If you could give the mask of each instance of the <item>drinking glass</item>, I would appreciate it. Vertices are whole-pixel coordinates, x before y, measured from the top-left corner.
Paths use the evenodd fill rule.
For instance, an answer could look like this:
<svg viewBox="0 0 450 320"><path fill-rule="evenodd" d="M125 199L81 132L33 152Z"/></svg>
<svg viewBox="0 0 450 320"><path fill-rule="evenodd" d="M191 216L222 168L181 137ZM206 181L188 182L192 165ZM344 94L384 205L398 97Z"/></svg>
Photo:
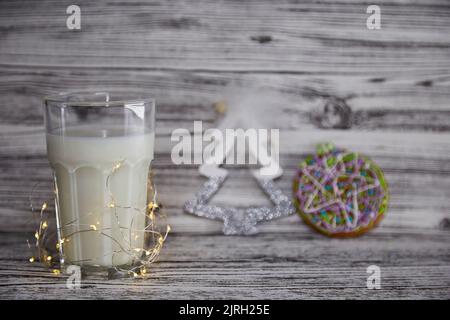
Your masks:
<svg viewBox="0 0 450 320"><path fill-rule="evenodd" d="M154 154L155 103L152 98L131 97L124 93L96 92L78 92L74 93L64 93L46 97L44 115L48 158L53 171L56 197L56 215L61 265L78 265L84 267L123 267L135 265L145 250L147 218L146 209L150 199L149 170Z"/></svg>

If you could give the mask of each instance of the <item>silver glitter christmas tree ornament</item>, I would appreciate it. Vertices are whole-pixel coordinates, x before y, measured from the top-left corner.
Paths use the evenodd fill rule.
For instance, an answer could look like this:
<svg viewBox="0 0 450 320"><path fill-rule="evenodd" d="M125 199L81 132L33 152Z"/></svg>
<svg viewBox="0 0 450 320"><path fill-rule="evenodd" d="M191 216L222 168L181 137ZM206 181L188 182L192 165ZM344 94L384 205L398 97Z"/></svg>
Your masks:
<svg viewBox="0 0 450 320"><path fill-rule="evenodd" d="M184 204L185 211L191 214L210 219L223 220L223 232L227 235L249 235L257 233L257 223L264 221L268 221L293 214L295 209L289 197L284 194L275 184L273 180L281 176L283 172L277 161L267 153L267 140L259 139L258 143L249 143L249 153L262 165L261 169L252 171L254 177L264 192L275 206L250 207L246 208L224 207L208 204L210 200L223 184L228 175L227 170L219 167L234 148L235 140L231 143L225 142L222 135L218 135L223 138L216 139L215 149L222 148L221 158L210 161L212 159L204 159L204 164L199 167L199 173L209 179L196 194L194 198ZM222 122L220 131L231 128L233 129L246 127L261 128L261 123L255 121L255 116L262 113L251 110L254 105L261 106L261 103L256 103L247 95L238 104L234 103L236 110L229 112ZM262 164L259 158L261 152L266 155L266 161ZM279 141L270 141L271 145ZM261 98L259 102L264 102Z"/></svg>

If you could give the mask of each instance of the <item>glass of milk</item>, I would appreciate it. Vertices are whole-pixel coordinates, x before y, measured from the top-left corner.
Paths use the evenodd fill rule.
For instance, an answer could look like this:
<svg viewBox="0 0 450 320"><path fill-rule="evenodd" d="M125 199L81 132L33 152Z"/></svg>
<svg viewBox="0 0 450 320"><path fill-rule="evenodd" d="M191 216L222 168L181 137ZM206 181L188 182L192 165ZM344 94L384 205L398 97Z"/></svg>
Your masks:
<svg viewBox="0 0 450 320"><path fill-rule="evenodd" d="M150 165L154 155L155 103L153 99L127 96L123 94L103 92L78 92L45 97L45 115L46 137L48 158L54 174L58 235L62 265L77 265L85 267L118 267L131 266L137 262L139 252L145 248L146 208L150 199L148 178Z"/></svg>

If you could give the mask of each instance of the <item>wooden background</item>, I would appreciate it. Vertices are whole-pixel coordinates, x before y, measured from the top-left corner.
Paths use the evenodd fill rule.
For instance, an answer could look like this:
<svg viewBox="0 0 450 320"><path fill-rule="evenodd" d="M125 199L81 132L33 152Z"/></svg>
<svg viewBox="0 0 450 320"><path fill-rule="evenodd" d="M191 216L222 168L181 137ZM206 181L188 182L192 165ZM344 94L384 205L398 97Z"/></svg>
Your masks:
<svg viewBox="0 0 450 320"><path fill-rule="evenodd" d="M450 2L445 0L376 0L382 11L382 30L372 31L366 28L366 8L370 3L350 0L330 1L219 1L127 1L109 0L76 2L82 9L81 31L71 31L66 28L66 8L72 1L2 1L0 8L0 299L79 298L99 299L236 298L304 299L315 298L349 299L369 298L450 298ZM64 277L56 277L37 264L29 264L26 240L34 235L28 197L33 185L39 182L34 201L51 199L50 170L46 157L42 115L42 96L50 92L94 88L148 92L158 100L156 159L154 163L158 190L173 229L160 259L148 280L108 280L100 274L83 279L81 290L66 290ZM174 166L170 159L170 132L177 127L193 128L193 120L203 120L208 127L217 126L219 117L212 105L226 96L230 86L261 88L273 97L272 126L281 129L281 162L286 172L278 183L288 194L296 164L321 141L330 141L372 157L384 170L391 189L390 210L379 228L357 239L329 239L313 232L297 217L293 216L262 225L260 234L249 237L222 236L220 223L190 216L182 212L181 206L204 181L194 166ZM224 205L248 206L268 203L244 167L233 169L227 183L213 201ZM382 290L367 290L365 269L372 264L381 266ZM339 120L332 125L325 118L335 105Z"/></svg>

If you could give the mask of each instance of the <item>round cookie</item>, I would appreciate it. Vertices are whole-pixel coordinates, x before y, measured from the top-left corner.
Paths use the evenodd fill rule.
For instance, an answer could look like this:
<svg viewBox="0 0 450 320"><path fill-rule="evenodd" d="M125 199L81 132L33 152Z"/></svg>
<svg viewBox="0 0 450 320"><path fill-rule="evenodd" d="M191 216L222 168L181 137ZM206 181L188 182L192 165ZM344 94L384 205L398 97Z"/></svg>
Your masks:
<svg viewBox="0 0 450 320"><path fill-rule="evenodd" d="M352 237L361 235L376 226L382 218L387 210L389 194L388 187L381 169L370 159L357 153L335 148L332 144L322 144L317 147L317 154L309 156L301 163L295 175L293 185L294 201L297 211L306 223L319 232L331 237Z"/></svg>

